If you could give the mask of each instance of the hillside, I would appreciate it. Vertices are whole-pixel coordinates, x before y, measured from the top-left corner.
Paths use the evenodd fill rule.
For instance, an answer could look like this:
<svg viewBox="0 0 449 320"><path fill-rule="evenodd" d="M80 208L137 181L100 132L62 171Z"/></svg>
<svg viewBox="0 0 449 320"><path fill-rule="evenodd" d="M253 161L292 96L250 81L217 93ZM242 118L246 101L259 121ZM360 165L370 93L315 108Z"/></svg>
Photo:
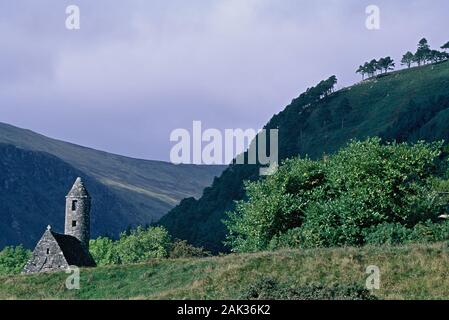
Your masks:
<svg viewBox="0 0 449 320"><path fill-rule="evenodd" d="M386 140L413 141L424 139L431 141L438 139L449 139L449 66L449 62L437 64L394 72L361 82L351 87L340 90L317 102L310 104L301 97L293 100L291 104L269 121L265 128L279 128L279 151L280 159L308 155L314 159L336 151L352 139L363 139L370 136L380 136ZM206 188L202 197L198 200L190 198L183 201L160 220L160 224L164 225L173 236L187 240L197 246L203 246L212 251L225 251L222 242L225 237L226 230L222 222L226 211L233 209L234 201L243 198L243 181L258 179L258 167L249 165L234 165L227 168L219 178L215 179L212 187ZM343 104L349 105L350 112L341 112Z"/></svg>
<svg viewBox="0 0 449 320"><path fill-rule="evenodd" d="M31 131L0 123L0 208L1 225L0 246L23 243L31 247L43 231L42 227L50 223L58 227L63 223L65 195L76 177L83 176L94 199L92 219L94 237L106 233L114 235L130 226L150 224L158 219L185 197L199 197L203 188L211 184L213 178L224 169L220 166L173 165L169 163L134 159L95 150L49 138Z"/></svg>
<svg viewBox="0 0 449 320"><path fill-rule="evenodd" d="M2 222L0 226L0 249L9 244L22 244L27 247L32 248L41 236L47 225L51 225L56 230L62 232L64 228L65 197L73 182L79 176L85 176L84 173L56 157L40 152L24 150L11 145L0 144L0 199L0 210ZM86 182L89 186L90 192L94 198L92 213L92 228L94 237L105 233L116 234L129 224L132 218L127 214L127 209L115 195L106 187L91 177L86 177Z"/></svg>
<svg viewBox="0 0 449 320"><path fill-rule="evenodd" d="M0 278L0 299L226 299L239 299L257 279L268 276L282 283L287 283L291 286L306 286L316 281L328 287L335 283L364 285L368 276L365 272L367 267L374 264L381 270L380 289L373 292L379 299L446 299L449 295L449 279L447 269L449 250L445 243L429 246L377 247L323 249L268 252L264 253L235 255L197 259L156 260L141 264L82 269L81 276L80 290L66 290L64 284L68 274L62 273L31 275L22 275Z"/></svg>

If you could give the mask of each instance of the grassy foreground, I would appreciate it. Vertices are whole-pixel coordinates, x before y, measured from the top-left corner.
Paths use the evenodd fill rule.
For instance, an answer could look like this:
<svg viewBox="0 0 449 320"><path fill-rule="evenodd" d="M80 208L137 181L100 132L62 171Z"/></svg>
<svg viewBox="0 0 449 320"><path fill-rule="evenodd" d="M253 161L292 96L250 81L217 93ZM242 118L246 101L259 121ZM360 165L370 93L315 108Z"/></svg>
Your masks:
<svg viewBox="0 0 449 320"><path fill-rule="evenodd" d="M196 259L156 260L143 264L103 267L81 270L81 290L66 290L65 285L66 273L57 273L26 276L22 275L0 278L0 299L238 299L243 291L258 278L267 275L292 285L306 285L313 282L328 285L336 283L344 284L355 283L364 285L368 275L364 273L368 265L377 265L381 271L381 288L373 293L380 299L449 299L449 248L447 244L391 247L338 248L334 249L290 250L250 254L235 254L226 256Z"/></svg>

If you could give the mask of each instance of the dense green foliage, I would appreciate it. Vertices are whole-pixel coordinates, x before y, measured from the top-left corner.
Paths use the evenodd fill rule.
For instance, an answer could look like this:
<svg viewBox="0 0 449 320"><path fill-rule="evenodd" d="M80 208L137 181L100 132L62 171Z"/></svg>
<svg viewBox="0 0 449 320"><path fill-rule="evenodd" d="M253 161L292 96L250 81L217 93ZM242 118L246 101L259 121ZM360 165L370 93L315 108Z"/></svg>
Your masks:
<svg viewBox="0 0 449 320"><path fill-rule="evenodd" d="M281 112L273 117L266 126L267 129L274 128L279 129L279 160L307 155L312 159L319 159L325 154L331 154L337 151L351 139L363 140L370 136L380 136L389 142L399 136L401 141L415 142L423 139L427 141L444 140L449 141L449 106L445 102L449 96L449 63L445 62L416 68L407 69L380 76L374 81L365 81L351 87L343 89L315 102L313 97L305 93L296 99ZM222 245L227 232L221 221L226 218L225 212L234 210L235 200L245 199L244 181L260 179L258 167L254 165L231 165L219 178L215 179L212 187L206 188L202 197L198 200L191 198L183 201L160 221L174 237L187 240L195 246L201 246L215 252L227 250ZM331 121L321 122L322 108L326 108L331 114ZM350 105L350 111L344 115L340 110L343 99ZM420 117L416 117L416 108L409 108L411 101L418 107Z"/></svg>
<svg viewBox="0 0 449 320"><path fill-rule="evenodd" d="M21 246L13 247L9 246L4 248L0 253L0 275L7 275L20 273L24 267L26 263L31 256L31 251L25 249Z"/></svg>
<svg viewBox="0 0 449 320"><path fill-rule="evenodd" d="M189 244L184 240L179 240L173 241L164 227L149 227L147 228L139 227L136 229L121 233L119 240L114 241L106 237L101 237L90 241L90 251L98 266L146 262L152 259L204 257L210 254L201 248L195 247Z"/></svg>
<svg viewBox="0 0 449 320"><path fill-rule="evenodd" d="M97 265L103 265L133 263L148 261L153 258L164 258L168 257L171 244L171 239L167 231L161 227L151 227L147 228L139 227L137 229L122 233L118 241L113 241L109 238L103 237L90 241L90 251Z"/></svg>
<svg viewBox="0 0 449 320"><path fill-rule="evenodd" d="M425 234L428 241L441 241L448 237L449 225L432 225L445 210L445 204L436 200L436 195L433 189L433 180L438 168L437 164L442 148L442 143L392 144L383 145L379 138L372 138L362 142L354 141L334 155L316 161L298 158L286 161L277 173L263 180L246 184L247 200L239 201L234 212L229 212L229 219L225 222L229 230L228 243L234 251L243 252L266 250L276 246L272 242L295 247L320 247L391 243L402 243L406 240L423 240Z"/></svg>
<svg viewBox="0 0 449 320"><path fill-rule="evenodd" d="M171 249L169 254L169 258L174 259L182 258L203 257L210 256L210 253L201 248L194 247L185 240L177 240L172 244Z"/></svg>
<svg viewBox="0 0 449 320"><path fill-rule="evenodd" d="M242 292L241 298L245 300L376 300L375 296L371 295L370 291L363 287L356 284L344 285L340 284L327 287L321 284L309 284L306 286L296 287L292 287L285 283L281 283L277 280L271 277L263 277L256 280L255 283L250 286Z"/></svg>

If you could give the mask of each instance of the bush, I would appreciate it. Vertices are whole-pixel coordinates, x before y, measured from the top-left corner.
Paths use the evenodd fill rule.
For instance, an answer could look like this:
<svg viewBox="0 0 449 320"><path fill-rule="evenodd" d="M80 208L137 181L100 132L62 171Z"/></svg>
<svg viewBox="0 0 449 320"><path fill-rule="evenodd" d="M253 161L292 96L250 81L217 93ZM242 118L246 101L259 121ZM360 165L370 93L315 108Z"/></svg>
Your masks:
<svg viewBox="0 0 449 320"><path fill-rule="evenodd" d="M305 247L324 247L348 245L358 246L365 244L369 241L379 243L381 239L395 243L401 241L399 224L411 229L416 225L430 219L435 220L442 211L444 206L441 202L435 201L434 180L437 173L442 143L390 144L382 144L380 138L372 138L362 142L353 141L334 155L315 161L308 159L292 159L285 162L274 175L263 180L246 183L246 200L237 202L235 211L228 213L228 219L225 223L228 229L227 244L235 252L249 252L265 250L276 245L289 245ZM372 230L376 231L373 236L367 237ZM295 228L294 234L288 232ZM386 223L391 225L378 227Z"/></svg>
<svg viewBox="0 0 449 320"><path fill-rule="evenodd" d="M146 229L142 227L138 227L137 229L131 231L130 234L122 233L119 240L116 245L118 254L122 263L134 263L147 261L153 258L164 258L168 257L171 241L170 236L164 227L151 227Z"/></svg>
<svg viewBox="0 0 449 320"><path fill-rule="evenodd" d="M386 223L371 227L364 232L365 236L365 240L367 244L378 245L388 244L389 245L397 245L407 243L427 243L440 242L449 240L449 222L445 221L445 222L436 223L429 220L424 222L420 222L412 228L408 228L408 227L399 223Z"/></svg>
<svg viewBox="0 0 449 320"><path fill-rule="evenodd" d="M303 240L303 236L302 232L300 228L296 228L288 230L286 232L279 235L274 236L270 242L268 249L272 251L275 250L286 248L301 248L302 246Z"/></svg>
<svg viewBox="0 0 449 320"><path fill-rule="evenodd" d="M367 244L376 245L381 245L385 244L392 245L397 245L405 243L410 240L411 229L399 223L386 223L375 226L369 228L364 231L365 240Z"/></svg>
<svg viewBox="0 0 449 320"><path fill-rule="evenodd" d="M0 253L0 275L6 275L17 274L21 272L27 262L30 258L32 253L30 250L25 249L21 246L14 247L10 246L4 248Z"/></svg>
<svg viewBox="0 0 449 320"><path fill-rule="evenodd" d="M425 222L421 222L415 225L410 235L410 241L415 242L427 243L438 242L449 240L449 222L446 221L441 223L434 223L430 220Z"/></svg>
<svg viewBox="0 0 449 320"><path fill-rule="evenodd" d="M125 232L120 235L120 239L116 241L103 237L90 241L90 252L98 265L103 265L144 262L154 258L167 258L171 248L171 239L165 228L161 227L151 227L147 228L139 227L136 229Z"/></svg>
<svg viewBox="0 0 449 320"><path fill-rule="evenodd" d="M256 280L256 282L243 292L240 298L244 300L372 300L376 299L368 290L356 284L344 285L335 285L327 287L320 284L312 284L304 286L289 288L286 284L282 284L270 277L265 277Z"/></svg>
<svg viewBox="0 0 449 320"><path fill-rule="evenodd" d="M100 237L95 240L91 240L90 243L89 250L91 254L98 266L111 265L116 264L120 264L121 260L118 252L117 247L113 240L106 237Z"/></svg>
<svg viewBox="0 0 449 320"><path fill-rule="evenodd" d="M206 251L202 248L195 247L191 245L185 240L177 240L172 244L171 249L169 254L169 258L175 259L178 258L182 258L203 257L210 256L210 253Z"/></svg>

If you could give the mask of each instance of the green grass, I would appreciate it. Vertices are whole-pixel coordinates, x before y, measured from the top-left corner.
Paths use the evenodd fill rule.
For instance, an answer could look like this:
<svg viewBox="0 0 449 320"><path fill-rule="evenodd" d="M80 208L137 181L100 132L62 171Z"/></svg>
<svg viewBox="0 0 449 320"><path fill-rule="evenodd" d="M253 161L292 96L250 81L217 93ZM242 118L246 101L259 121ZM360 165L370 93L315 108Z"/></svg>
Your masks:
<svg viewBox="0 0 449 320"><path fill-rule="evenodd" d="M65 280L68 275L64 273L59 273L32 275L20 275L0 278L0 299L233 299L238 299L243 291L257 279L263 276L269 276L293 286L301 286L317 282L325 285L355 283L363 286L368 275L364 273L368 265L377 265L381 271L381 288L373 293L380 299L449 299L449 249L447 243L435 245L418 245L395 247L376 247L297 250L288 250L250 254L234 254L223 256L195 259L155 260L147 263L123 266L100 267L93 269L81 269L81 290L69 290L65 288Z"/></svg>

